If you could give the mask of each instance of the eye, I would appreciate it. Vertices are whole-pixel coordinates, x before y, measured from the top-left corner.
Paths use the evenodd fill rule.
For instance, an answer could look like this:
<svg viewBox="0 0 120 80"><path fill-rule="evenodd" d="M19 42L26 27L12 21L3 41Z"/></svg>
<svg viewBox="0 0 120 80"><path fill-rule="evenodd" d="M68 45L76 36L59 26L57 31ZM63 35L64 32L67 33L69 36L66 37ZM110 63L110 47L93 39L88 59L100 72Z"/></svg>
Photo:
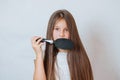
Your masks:
<svg viewBox="0 0 120 80"><path fill-rule="evenodd" d="M59 28L55 27L54 30L59 30Z"/></svg>
<svg viewBox="0 0 120 80"><path fill-rule="evenodd" d="M65 31L69 31L67 27L65 30Z"/></svg>

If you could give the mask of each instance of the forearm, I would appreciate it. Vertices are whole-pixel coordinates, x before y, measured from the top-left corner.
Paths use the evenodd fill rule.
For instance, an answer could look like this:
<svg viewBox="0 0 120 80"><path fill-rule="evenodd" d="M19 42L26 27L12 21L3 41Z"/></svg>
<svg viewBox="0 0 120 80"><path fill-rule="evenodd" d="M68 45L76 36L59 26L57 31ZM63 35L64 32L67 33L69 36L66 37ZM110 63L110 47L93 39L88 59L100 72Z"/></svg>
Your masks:
<svg viewBox="0 0 120 80"><path fill-rule="evenodd" d="M32 79L37 80L46 80L46 77L44 67L43 60L41 55L39 55L39 58L38 56L34 62L35 66L34 74L34 78Z"/></svg>

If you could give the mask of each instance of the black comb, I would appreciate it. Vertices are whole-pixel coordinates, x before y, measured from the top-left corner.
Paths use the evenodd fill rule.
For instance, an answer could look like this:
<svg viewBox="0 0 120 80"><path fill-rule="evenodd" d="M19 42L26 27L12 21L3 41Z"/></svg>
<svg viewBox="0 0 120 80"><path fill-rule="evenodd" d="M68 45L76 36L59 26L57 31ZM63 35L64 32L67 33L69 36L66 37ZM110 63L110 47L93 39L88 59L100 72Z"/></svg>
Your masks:
<svg viewBox="0 0 120 80"><path fill-rule="evenodd" d="M43 38L41 42L46 42L52 44L54 44L56 48L63 49L72 49L74 46L73 42L69 39L64 38L60 38L58 39L54 40L56 41L44 39Z"/></svg>
<svg viewBox="0 0 120 80"><path fill-rule="evenodd" d="M58 39L53 42L57 48L64 49L72 49L74 47L73 42L69 39L64 38L60 38Z"/></svg>

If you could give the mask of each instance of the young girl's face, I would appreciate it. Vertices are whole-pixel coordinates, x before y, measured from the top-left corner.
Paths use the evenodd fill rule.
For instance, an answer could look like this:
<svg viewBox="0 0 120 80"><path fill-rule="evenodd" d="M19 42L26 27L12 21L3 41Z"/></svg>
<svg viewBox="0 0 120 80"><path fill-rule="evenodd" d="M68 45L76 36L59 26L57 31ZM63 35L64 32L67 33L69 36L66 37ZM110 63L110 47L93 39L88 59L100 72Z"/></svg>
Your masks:
<svg viewBox="0 0 120 80"><path fill-rule="evenodd" d="M53 39L55 40L59 38L64 38L69 39L70 35L66 22L64 19L60 19L62 20L57 21L55 25L54 24L53 35Z"/></svg>

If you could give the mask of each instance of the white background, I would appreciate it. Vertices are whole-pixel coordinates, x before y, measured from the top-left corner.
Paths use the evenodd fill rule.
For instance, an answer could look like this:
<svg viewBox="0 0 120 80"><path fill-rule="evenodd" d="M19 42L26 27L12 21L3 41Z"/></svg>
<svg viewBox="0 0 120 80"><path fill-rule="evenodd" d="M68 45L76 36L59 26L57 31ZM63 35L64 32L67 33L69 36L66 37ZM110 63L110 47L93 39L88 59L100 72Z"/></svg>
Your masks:
<svg viewBox="0 0 120 80"><path fill-rule="evenodd" d="M31 46L31 40L32 36L40 36L45 37L47 25L49 18L53 12L59 9L66 9L72 13L76 21L76 23L78 27L79 33L86 50L91 62L93 70L93 72L95 80L120 80L120 62L119 64L120 58L120 6L120 1L118 0L78 0L80 1L74 0L23 0L0 0L0 80L33 80L34 64L33 59L34 61L35 55L35 54Z"/></svg>

